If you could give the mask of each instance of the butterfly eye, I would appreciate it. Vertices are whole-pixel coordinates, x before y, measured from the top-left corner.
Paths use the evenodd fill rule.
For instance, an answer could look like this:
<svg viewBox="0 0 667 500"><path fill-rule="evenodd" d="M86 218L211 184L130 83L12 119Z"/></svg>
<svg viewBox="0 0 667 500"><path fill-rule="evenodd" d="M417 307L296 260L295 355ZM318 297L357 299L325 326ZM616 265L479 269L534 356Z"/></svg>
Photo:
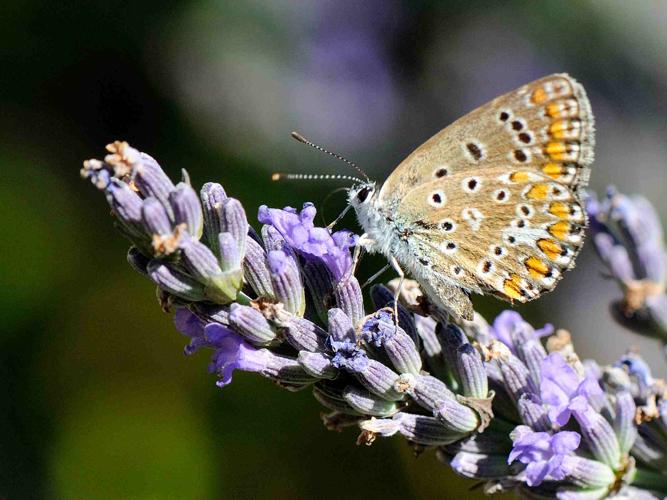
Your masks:
<svg viewBox="0 0 667 500"><path fill-rule="evenodd" d="M360 203L363 203L368 197L368 196L371 192L371 188L367 187L362 187L357 194L357 198Z"/></svg>

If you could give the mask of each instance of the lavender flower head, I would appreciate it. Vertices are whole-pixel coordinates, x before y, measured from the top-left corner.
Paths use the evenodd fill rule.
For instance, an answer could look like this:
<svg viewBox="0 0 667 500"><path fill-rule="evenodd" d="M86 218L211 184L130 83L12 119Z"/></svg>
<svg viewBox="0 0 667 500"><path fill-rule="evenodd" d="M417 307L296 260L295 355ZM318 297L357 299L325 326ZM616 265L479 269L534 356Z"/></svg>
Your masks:
<svg viewBox="0 0 667 500"><path fill-rule="evenodd" d="M598 254L620 286L623 292L623 298L611 304L614 316L621 324L641 333L667 340L667 296L664 291L667 281L667 255L664 244L662 227L658 215L653 207L645 198L638 196L627 196L618 192L613 188L608 188L605 198L600 201L594 196L589 196L587 200L587 210L591 219L591 229L596 249Z"/></svg>
<svg viewBox="0 0 667 500"><path fill-rule="evenodd" d="M371 290L372 310L367 311L357 278L353 275L351 250L358 238L349 231L334 231L314 225L315 207L307 202L301 210L260 207L258 231L250 226L243 206L216 183L206 183L197 196L185 171L181 183L174 184L154 159L121 141L109 145L105 159L86 161L81 174L106 195L117 228L132 243L127 257L131 267L154 282L164 311L175 310L174 324L189 340L184 353L210 352L210 371L217 375L219 388L230 384L235 371L256 373L291 391L308 390L328 411L322 418L329 429L359 428L358 443L370 445L379 437L402 436L418 453L433 448L439 458L460 475L483 482L486 493L509 491L529 498L627 498L631 497L660 498L667 494L667 386L652 373L637 353L630 352L614 365L605 367L578 357L570 335L549 325L536 329L514 311L504 311L490 325L476 312L474 321L456 324L430 304L415 282L405 281L394 318L394 289L378 283ZM650 308L661 295L646 292L637 303L632 287L664 283L660 229L655 220L638 220L636 210L643 210L641 202L619 199L615 194L601 205L590 200L597 232L596 244L626 291L625 305L660 316ZM607 225L611 213L624 224L626 240L613 239Z"/></svg>

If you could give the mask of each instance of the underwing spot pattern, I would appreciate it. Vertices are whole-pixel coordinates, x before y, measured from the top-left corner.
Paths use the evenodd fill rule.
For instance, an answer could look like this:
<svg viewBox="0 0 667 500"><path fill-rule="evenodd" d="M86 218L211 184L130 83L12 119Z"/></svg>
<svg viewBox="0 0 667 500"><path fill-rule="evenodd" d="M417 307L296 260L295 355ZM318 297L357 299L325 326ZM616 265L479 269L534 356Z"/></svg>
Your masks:
<svg viewBox="0 0 667 500"><path fill-rule="evenodd" d="M443 190L437 190L430 193L427 197L427 204L436 209L444 206L446 202L446 196Z"/></svg>
<svg viewBox="0 0 667 500"><path fill-rule="evenodd" d="M450 171L449 167L445 166L439 166L434 170L433 175L434 178L441 178L445 177L449 175Z"/></svg>
<svg viewBox="0 0 667 500"><path fill-rule="evenodd" d="M476 208L470 208L468 207L463 209L461 214L462 218L466 221L472 230L476 232L480 229L484 216L480 210Z"/></svg>
<svg viewBox="0 0 667 500"><path fill-rule="evenodd" d="M444 241L440 246L441 251L446 254L449 255L455 254L458 250L458 246L455 242L451 241L447 240L449 241Z"/></svg>
<svg viewBox="0 0 667 500"><path fill-rule="evenodd" d="M462 188L465 192L471 193L475 193L479 192L482 187L482 180L478 177L468 177L463 180L461 184Z"/></svg>
<svg viewBox="0 0 667 500"><path fill-rule="evenodd" d="M465 153L467 158L474 163L477 163L484 159L485 153L484 145L479 142L480 141L472 141L466 142L463 146L464 153Z"/></svg>

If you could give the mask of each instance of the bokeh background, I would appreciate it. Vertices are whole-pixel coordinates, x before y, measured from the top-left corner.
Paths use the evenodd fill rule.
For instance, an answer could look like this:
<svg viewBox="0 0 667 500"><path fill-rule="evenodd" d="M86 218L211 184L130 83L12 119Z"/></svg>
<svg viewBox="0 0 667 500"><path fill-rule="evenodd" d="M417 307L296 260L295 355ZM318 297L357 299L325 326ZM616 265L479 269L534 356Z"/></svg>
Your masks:
<svg viewBox="0 0 667 500"><path fill-rule="evenodd" d="M354 446L355 432L330 433L319 423L319 407L308 392L290 394L255 376L238 372L232 385L220 391L206 370L207 356L183 357L184 340L157 306L153 286L126 267L126 243L112 229L106 202L78 173L82 159L103 156L103 146L118 137L155 156L174 178L186 167L197 187L209 180L221 181L229 193L243 201L252 220L260 203L281 206L316 199L330 221L345 204L342 192L321 203L337 185L323 183L271 184L271 171L348 172L345 166L288 139L294 129L358 162L381 181L413 148L457 117L501 93L551 72L568 71L586 85L597 119L597 156L591 186L600 192L609 184L648 196L667 217L667 31L667 3L647 1L508 2L195 0L103 1L4 0L0 6L0 210L4 236L0 241L0 492L1 498L194 498L454 498L481 495L427 453L415 459L402 440L379 440L370 448ZM589 243L577 266L551 295L519 310L538 325L548 321L572 331L580 354L610 363L630 346L638 346L660 376L667 370L658 343L632 335L611 321L607 307L617 288L605 278ZM491 317L504 306L492 299L477 298L478 308ZM367 276L382 265L378 259L363 262Z"/></svg>

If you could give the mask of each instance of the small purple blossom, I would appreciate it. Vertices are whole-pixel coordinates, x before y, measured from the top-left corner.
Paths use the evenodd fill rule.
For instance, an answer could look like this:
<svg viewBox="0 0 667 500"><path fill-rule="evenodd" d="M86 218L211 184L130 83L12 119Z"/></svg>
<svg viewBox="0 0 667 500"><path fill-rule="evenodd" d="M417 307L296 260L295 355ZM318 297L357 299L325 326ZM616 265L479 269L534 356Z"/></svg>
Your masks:
<svg viewBox="0 0 667 500"><path fill-rule="evenodd" d="M589 398L601 395L602 391L597 381L590 378L582 378L576 372L566 361L560 353L552 353L543 360L541 368L541 379L540 390L542 401L549 406L548 414L552 423L564 426L569 421L572 411L585 411L589 404Z"/></svg>
<svg viewBox="0 0 667 500"><path fill-rule="evenodd" d="M351 254L349 249L356 244L357 236L348 231L338 231L332 234L327 228L317 227L313 223L316 213L316 209L312 203L305 203L301 212L291 207L280 209L270 208L264 205L259 208L258 219L261 223L273 226L285 239L287 243L305 257L321 259L338 282L350 269L352 262Z"/></svg>
<svg viewBox="0 0 667 500"><path fill-rule="evenodd" d="M547 324L541 328L536 330L515 311L509 310L505 310L496 317L490 329L490 333L492 337L502 342L515 353L515 342L521 340L537 339L552 334L554 330L553 325Z"/></svg>
<svg viewBox="0 0 667 500"><path fill-rule="evenodd" d="M394 324L392 312L386 309L383 309L368 317L362 328L362 337L367 343L372 344L376 347L381 347L385 341L392 337L395 334L396 328Z"/></svg>
<svg viewBox="0 0 667 500"><path fill-rule="evenodd" d="M218 386L223 387L231 383L233 371L237 369L252 372L259 372L266 368L268 362L269 352L265 349L258 349L249 344L233 331L219 324L211 323L205 327L205 333L208 338L214 339L217 349L213 354L209 370L219 375Z"/></svg>
<svg viewBox="0 0 667 500"><path fill-rule="evenodd" d="M331 360L331 364L335 367L340 369L344 368L354 373L361 372L368 366L369 359L364 351L358 346L356 342L350 339L336 340L329 336L328 343L330 348L334 354Z"/></svg>
<svg viewBox="0 0 667 500"><path fill-rule="evenodd" d="M545 479L556 480L562 480L569 474L566 457L579 447L581 437L577 432L563 431L552 434L545 432L534 432L530 427L522 425L515 428L511 435L513 446L508 458L508 465L517 460L526 465L526 481L529 486L536 486L542 483Z"/></svg>

